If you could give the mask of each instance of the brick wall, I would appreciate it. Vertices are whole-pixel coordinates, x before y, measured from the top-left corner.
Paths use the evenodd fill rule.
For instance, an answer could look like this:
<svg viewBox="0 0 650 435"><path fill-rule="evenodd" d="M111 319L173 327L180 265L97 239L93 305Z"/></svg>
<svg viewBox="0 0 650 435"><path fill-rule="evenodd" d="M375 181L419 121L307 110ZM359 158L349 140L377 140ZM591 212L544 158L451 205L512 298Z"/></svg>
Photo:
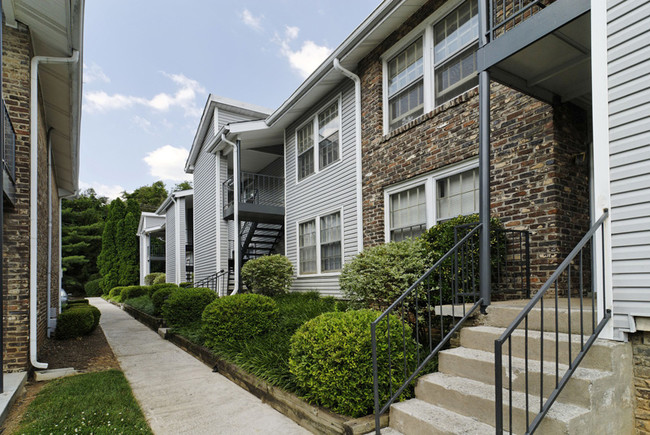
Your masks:
<svg viewBox="0 0 650 435"><path fill-rule="evenodd" d="M491 181L492 211L508 228L529 230L531 234L531 279L533 290L546 280L561 258L569 252L575 242L588 228L588 165L574 163L576 154L586 151L586 123L582 111L572 106L553 107L494 82L491 87ZM382 54L433 12L443 2L433 1L426 4L360 62L358 71L362 82L362 125L364 244L370 246L384 242L384 189L396 183L413 178L478 155L478 92L475 88L388 134L383 135Z"/></svg>

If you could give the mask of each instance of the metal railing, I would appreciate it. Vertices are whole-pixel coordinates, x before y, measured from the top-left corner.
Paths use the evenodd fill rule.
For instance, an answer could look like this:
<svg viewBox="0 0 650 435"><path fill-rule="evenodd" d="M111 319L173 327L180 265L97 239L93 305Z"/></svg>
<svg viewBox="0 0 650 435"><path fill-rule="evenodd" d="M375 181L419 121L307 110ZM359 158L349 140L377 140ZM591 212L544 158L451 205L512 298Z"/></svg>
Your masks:
<svg viewBox="0 0 650 435"><path fill-rule="evenodd" d="M240 183L240 202L283 207L284 205L284 177L252 173L242 172ZM232 207L234 200L234 179L231 177L222 184L222 201L224 208Z"/></svg>
<svg viewBox="0 0 650 435"><path fill-rule="evenodd" d="M524 364L525 426L514 428L518 433L524 429L526 433L533 433L537 428L610 318L612 313L606 307L605 287L603 287L602 301L596 301L595 288L592 284L592 256L596 257L594 237L600 229L601 240L605 240L603 224L610 214L606 211L591 228L554 273L495 343L495 384L496 434L503 434L504 427L513 433L513 332L523 324L524 345L523 354ZM539 358L539 388L532 392L529 380L530 367L529 360L530 344L529 323L533 323L540 330L539 349L533 349ZM568 336L566 361L568 368L564 369L564 363L560 367L560 327L565 327ZM554 341L554 357L547 343L547 368L545 372L544 342L550 339ZM602 304L603 315L602 319L597 319L597 304ZM573 317L572 304L580 304L578 313ZM559 315L561 304L567 308L566 316ZM540 410L531 421L530 417L534 407ZM576 335L580 336L579 346L573 342ZM504 409L507 406L508 411L507 419L504 423ZM600 255L604 260L604 248L601 243ZM504 394L507 394L507 405L504 406ZM548 385L548 377L556 379ZM604 283L605 273L603 266L602 270ZM543 387L546 376L547 388ZM519 371L515 376L521 379Z"/></svg>
<svg viewBox="0 0 650 435"><path fill-rule="evenodd" d="M6 107L3 100L2 104L3 108L4 126L4 146L2 149L2 159L5 169L13 182L15 182L16 172L15 147L16 147L16 135Z"/></svg>
<svg viewBox="0 0 650 435"><path fill-rule="evenodd" d="M371 330L376 433L380 435L380 416L388 410L391 404L409 388L419 373L429 365L440 350L442 350L468 317L479 308L483 300L479 297L478 266L480 224L472 229L446 253L420 278L371 324ZM391 317L397 317L400 324L401 342L391 344ZM402 378L398 386L393 384L393 377ZM408 336L407 331L411 329L407 324L413 326L413 337ZM411 347L412 340L416 341L412 352L406 351ZM382 354L378 354L378 344L385 350ZM396 349L397 357L392 354Z"/></svg>
<svg viewBox="0 0 650 435"><path fill-rule="evenodd" d="M160 245L156 245L152 244L151 243L149 251L150 255L150 258L156 257L157 258L164 258L166 255L165 245L164 244Z"/></svg>
<svg viewBox="0 0 650 435"><path fill-rule="evenodd" d="M227 272L221 269L220 271L201 280L193 283L192 287L195 288L199 288L199 287L211 289L213 291L220 297L227 295L228 287L227 289L228 283Z"/></svg>
<svg viewBox="0 0 650 435"><path fill-rule="evenodd" d="M489 15L487 21L488 42L492 40L501 35L555 1L556 0L481 0L488 2L487 9Z"/></svg>

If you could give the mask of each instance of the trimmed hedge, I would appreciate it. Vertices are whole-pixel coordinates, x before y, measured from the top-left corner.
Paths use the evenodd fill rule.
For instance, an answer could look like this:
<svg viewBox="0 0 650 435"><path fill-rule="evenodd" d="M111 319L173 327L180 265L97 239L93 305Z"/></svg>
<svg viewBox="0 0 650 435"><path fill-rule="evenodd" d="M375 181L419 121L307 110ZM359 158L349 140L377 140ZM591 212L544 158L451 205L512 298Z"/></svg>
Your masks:
<svg viewBox="0 0 650 435"><path fill-rule="evenodd" d="M68 308L70 308L77 305L81 305L85 306L89 305L89 301L86 299L76 299L74 300L68 300L67 305Z"/></svg>
<svg viewBox="0 0 650 435"><path fill-rule="evenodd" d="M271 296L288 293L293 279L294 272L292 263L284 255L268 255L247 261L243 266L241 270L241 278L248 289L253 293Z"/></svg>
<svg viewBox="0 0 650 435"><path fill-rule="evenodd" d="M147 294L141 296L130 298L124 301L124 304L134 308L149 315L154 315L155 309L151 299Z"/></svg>
<svg viewBox="0 0 650 435"><path fill-rule="evenodd" d="M157 290L165 288L176 289L180 287L173 283L158 283L160 284L156 284L146 287L148 292L149 296L153 296L153 295Z"/></svg>
<svg viewBox="0 0 650 435"><path fill-rule="evenodd" d="M92 280L87 282L84 287L85 292L87 296L101 296L103 292L101 288L101 284L103 280L102 278L97 278L99 279Z"/></svg>
<svg viewBox="0 0 650 435"><path fill-rule="evenodd" d="M202 316L205 341L206 346L213 348L233 344L251 338L269 331L275 325L278 315L278 307L275 301L269 297L256 294L238 294L217 299L205 308Z"/></svg>
<svg viewBox="0 0 650 435"><path fill-rule="evenodd" d="M101 315L100 310L93 306L78 305L59 314L57 318L57 324L55 332L55 338L60 339L74 338L92 333L99 323Z"/></svg>
<svg viewBox="0 0 650 435"><path fill-rule="evenodd" d="M113 300L117 302L121 302L121 293L124 288L125 287L115 287L110 290L109 295L109 299Z"/></svg>
<svg viewBox="0 0 650 435"><path fill-rule="evenodd" d="M379 312L371 310L325 313L307 322L296 331L291 340L289 367L303 393L303 397L312 402L317 403L335 412L353 417L359 417L372 413L374 408L372 347L370 331L370 324L379 316ZM390 330L391 356L393 364L392 377L392 385L394 389L401 385L403 373L401 369L405 359L408 369L414 368L416 361L415 355L416 344L411 337L411 328L405 325L406 343L402 339L402 323L394 316L390 316ZM388 350L386 322L380 322L377 329L377 337L384 338L377 342L379 374L380 404L386 399L390 381L388 366ZM403 398L411 393L408 389Z"/></svg>
<svg viewBox="0 0 650 435"><path fill-rule="evenodd" d="M188 326L195 323L200 322L203 311L207 305L211 303L216 298L216 294L208 288L190 288L184 289L178 288L172 292L162 306L162 313L164 318L171 326L180 327Z"/></svg>
<svg viewBox="0 0 650 435"><path fill-rule="evenodd" d="M153 279L152 284L161 284L166 283L166 275L163 273L158 273L156 277Z"/></svg>
<svg viewBox="0 0 650 435"><path fill-rule="evenodd" d="M142 296L148 294L147 288L140 286L129 286L123 288L121 292L121 301L123 302L130 299Z"/></svg>
<svg viewBox="0 0 650 435"><path fill-rule="evenodd" d="M155 279L160 276L165 276L165 273L159 272L155 272L157 273L152 273L145 276L144 281L145 285L149 286L153 284L154 284Z"/></svg>
<svg viewBox="0 0 650 435"><path fill-rule="evenodd" d="M151 299L153 306L154 311L152 315L159 316L162 314L162 307L164 303L169 297L175 289L170 287L164 287L157 290L151 295Z"/></svg>

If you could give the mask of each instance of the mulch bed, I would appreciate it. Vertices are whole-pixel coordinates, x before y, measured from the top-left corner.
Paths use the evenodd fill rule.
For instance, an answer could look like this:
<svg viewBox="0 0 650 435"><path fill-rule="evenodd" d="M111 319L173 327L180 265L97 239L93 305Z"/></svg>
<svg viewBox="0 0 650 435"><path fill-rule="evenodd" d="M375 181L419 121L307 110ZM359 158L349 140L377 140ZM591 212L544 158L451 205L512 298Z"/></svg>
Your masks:
<svg viewBox="0 0 650 435"><path fill-rule="evenodd" d="M119 364L112 351L100 326L93 333L86 337L64 340L46 339L38 355L39 360L48 363L49 369L66 368L73 368L81 372L93 372L111 369L120 369ZM24 395L18 398L16 402L12 407L7 418L0 428L0 435L12 434L19 425L20 421L28 406L47 382L34 382L31 378L26 385L26 391Z"/></svg>

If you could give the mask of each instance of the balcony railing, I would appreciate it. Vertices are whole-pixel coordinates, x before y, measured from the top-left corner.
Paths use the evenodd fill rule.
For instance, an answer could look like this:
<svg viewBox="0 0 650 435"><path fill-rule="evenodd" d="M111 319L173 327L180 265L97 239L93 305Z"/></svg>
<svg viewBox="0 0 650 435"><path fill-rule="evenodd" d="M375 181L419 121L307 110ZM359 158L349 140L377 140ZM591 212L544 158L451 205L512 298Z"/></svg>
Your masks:
<svg viewBox="0 0 650 435"><path fill-rule="evenodd" d="M2 163L3 190L9 200L13 203L15 202L16 161L15 157L16 153L16 135L10 118L6 106L2 101L3 111L4 133L4 145L0 151Z"/></svg>
<svg viewBox="0 0 650 435"><path fill-rule="evenodd" d="M244 203L283 207L284 205L284 178L282 177L252 173L242 172L240 186L240 202ZM232 176L222 184L223 205L224 209L232 206L234 201L234 182Z"/></svg>
<svg viewBox="0 0 650 435"><path fill-rule="evenodd" d="M150 258L164 258L165 256L165 245L150 245Z"/></svg>
<svg viewBox="0 0 650 435"><path fill-rule="evenodd" d="M556 0L483 0L487 2L489 17L487 25L488 35L488 40L491 41L498 37L541 10Z"/></svg>

